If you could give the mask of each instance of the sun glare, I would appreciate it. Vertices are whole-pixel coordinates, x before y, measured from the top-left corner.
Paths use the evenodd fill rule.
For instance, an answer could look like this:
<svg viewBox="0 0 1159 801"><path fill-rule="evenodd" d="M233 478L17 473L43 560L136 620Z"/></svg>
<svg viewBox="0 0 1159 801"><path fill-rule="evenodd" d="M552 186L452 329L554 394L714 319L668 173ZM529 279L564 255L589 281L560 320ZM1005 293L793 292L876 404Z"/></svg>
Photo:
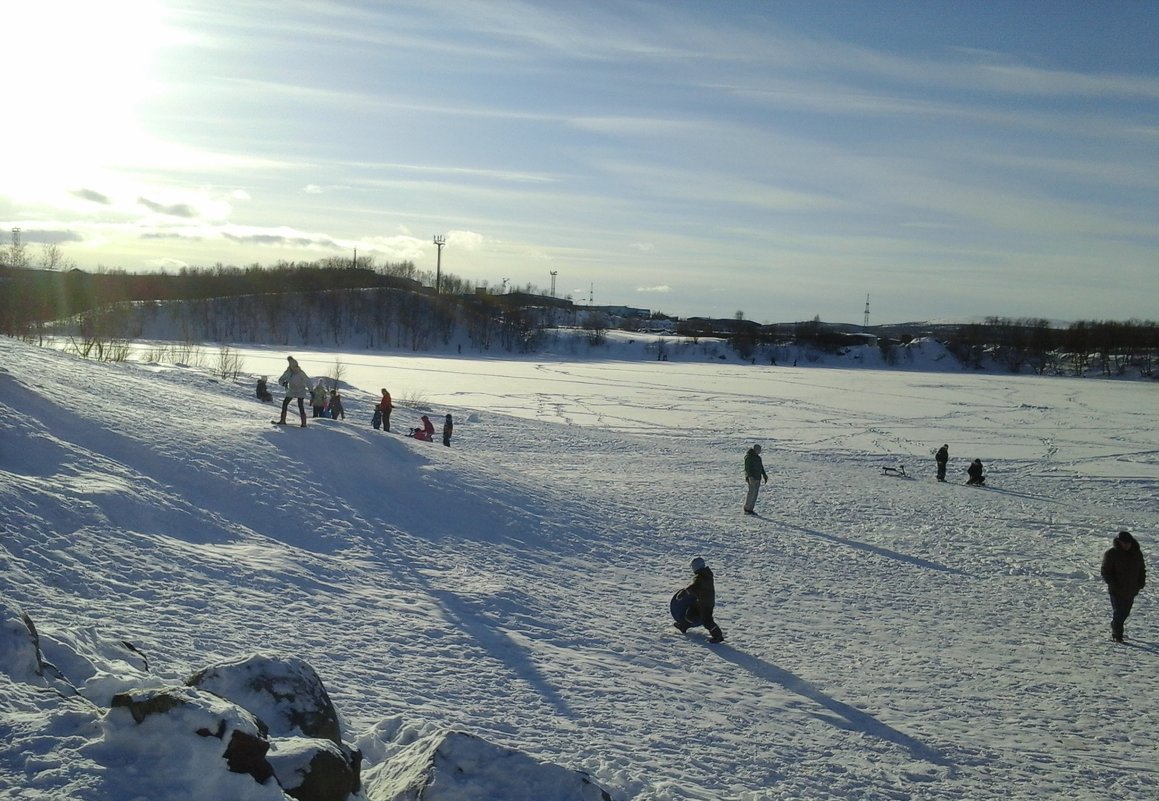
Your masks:
<svg viewBox="0 0 1159 801"><path fill-rule="evenodd" d="M165 42L164 9L157 0L117 0L98 4L88 0L40 0L11 5L4 10L6 32L0 52L0 74L7 76L5 106L12 111L0 133L5 161L15 168L5 176L6 189L11 193L79 181L83 175L124 163L143 138L138 111L141 103L159 88L151 75L155 51Z"/></svg>

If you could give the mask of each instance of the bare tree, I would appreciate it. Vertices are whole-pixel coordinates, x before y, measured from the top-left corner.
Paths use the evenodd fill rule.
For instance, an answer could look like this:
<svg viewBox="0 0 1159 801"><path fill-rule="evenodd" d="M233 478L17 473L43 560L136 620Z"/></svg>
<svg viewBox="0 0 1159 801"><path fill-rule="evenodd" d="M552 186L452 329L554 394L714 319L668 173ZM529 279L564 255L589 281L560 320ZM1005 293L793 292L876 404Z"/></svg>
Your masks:
<svg viewBox="0 0 1159 801"><path fill-rule="evenodd" d="M224 379L235 380L243 370L244 362L240 354L227 345L223 345L219 348L218 359L215 365L215 374Z"/></svg>
<svg viewBox="0 0 1159 801"><path fill-rule="evenodd" d="M63 251L57 243L43 243L41 250L41 266L45 269L55 271L65 271L73 269L76 265L73 261L69 259L64 255Z"/></svg>

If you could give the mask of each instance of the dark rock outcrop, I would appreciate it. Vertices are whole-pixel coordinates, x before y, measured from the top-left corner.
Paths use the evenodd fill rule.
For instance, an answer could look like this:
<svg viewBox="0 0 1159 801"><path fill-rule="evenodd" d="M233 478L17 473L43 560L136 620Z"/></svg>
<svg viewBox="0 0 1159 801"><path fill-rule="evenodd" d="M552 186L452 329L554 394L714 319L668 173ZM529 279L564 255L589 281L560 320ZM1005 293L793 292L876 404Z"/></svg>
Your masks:
<svg viewBox="0 0 1159 801"><path fill-rule="evenodd" d="M327 739L339 745L342 741L338 715L321 680L310 665L298 658L252 655L239 660L205 668L186 680L187 685L204 689L243 707L263 720L274 737L302 736Z"/></svg>

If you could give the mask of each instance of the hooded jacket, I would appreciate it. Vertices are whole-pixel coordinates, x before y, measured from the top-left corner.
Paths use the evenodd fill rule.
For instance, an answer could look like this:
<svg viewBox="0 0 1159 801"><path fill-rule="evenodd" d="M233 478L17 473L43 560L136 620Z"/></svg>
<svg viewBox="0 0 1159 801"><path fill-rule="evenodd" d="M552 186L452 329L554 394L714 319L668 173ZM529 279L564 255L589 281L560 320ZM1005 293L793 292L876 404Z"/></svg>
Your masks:
<svg viewBox="0 0 1159 801"><path fill-rule="evenodd" d="M744 460L744 471L746 480L756 480L762 478L767 481L767 474L763 467L763 461L760 455L754 448L750 448L746 453Z"/></svg>
<svg viewBox="0 0 1159 801"><path fill-rule="evenodd" d="M1106 583L1110 594L1118 597L1132 598L1145 587L1146 575L1144 559L1138 543L1130 533L1123 531L1116 538L1116 543L1104 553L1101 568L1101 576ZM1131 547L1124 549L1118 545L1118 541L1128 542Z"/></svg>
<svg viewBox="0 0 1159 801"><path fill-rule="evenodd" d="M310 379L298 365L295 361L282 375L279 379L279 383L286 388L285 396L289 398L308 398L311 394L309 383Z"/></svg>
<svg viewBox="0 0 1159 801"><path fill-rule="evenodd" d="M328 400L329 395L327 390L323 384L320 381L311 392L311 402L314 407L324 407Z"/></svg>

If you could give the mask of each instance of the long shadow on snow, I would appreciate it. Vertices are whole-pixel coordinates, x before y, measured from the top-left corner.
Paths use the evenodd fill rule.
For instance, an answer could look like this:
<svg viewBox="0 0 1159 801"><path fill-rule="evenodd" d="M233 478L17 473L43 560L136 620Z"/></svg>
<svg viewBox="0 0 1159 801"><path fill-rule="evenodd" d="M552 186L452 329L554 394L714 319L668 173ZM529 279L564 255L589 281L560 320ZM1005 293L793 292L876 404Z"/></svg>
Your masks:
<svg viewBox="0 0 1159 801"><path fill-rule="evenodd" d="M783 528L795 530L808 535L818 537L859 550L907 563L915 566L961 576L971 575L963 570L876 546L825 533L817 530L777 521Z"/></svg>
<svg viewBox="0 0 1159 801"><path fill-rule="evenodd" d="M897 745L907 750L915 758L952 770L956 767L948 758L936 750L880 721L871 715L847 704L837 701L799 677L775 665L730 647L714 646L714 652L722 658L749 672L758 679L777 684L815 703L839 717L844 722L835 724Z"/></svg>
<svg viewBox="0 0 1159 801"><path fill-rule="evenodd" d="M64 459L68 445L85 452L85 461L97 466L105 459L134 475L122 477L148 482L148 491L164 497L165 505L160 507L155 499L123 492L86 494L85 499L101 510L112 524L125 529L158 532L191 543L227 543L239 540L235 525L259 532L294 530L298 522L292 513L256 505L249 489L242 487L225 475L216 475L178 455L168 456L144 442L91 422L25 387L4 371L0 371L0 388L16 409L35 409L21 437L39 452L29 463L29 469L17 469L18 474L42 477L47 481L74 458ZM53 445L49 454L49 440L41 440L36 427L67 446ZM294 543L319 553L326 550L312 540ZM206 511L197 502L198 498L215 498L212 510ZM230 510L228 519L217 512L222 509Z"/></svg>
<svg viewBox="0 0 1159 801"><path fill-rule="evenodd" d="M539 693L547 703L551 704L559 715L568 719L575 719L575 714L549 680L543 676L528 657L525 649L509 636L499 630L460 595L450 591L435 589L427 584L426 593L441 606L448 617L456 622L462 631L469 633L488 654Z"/></svg>

